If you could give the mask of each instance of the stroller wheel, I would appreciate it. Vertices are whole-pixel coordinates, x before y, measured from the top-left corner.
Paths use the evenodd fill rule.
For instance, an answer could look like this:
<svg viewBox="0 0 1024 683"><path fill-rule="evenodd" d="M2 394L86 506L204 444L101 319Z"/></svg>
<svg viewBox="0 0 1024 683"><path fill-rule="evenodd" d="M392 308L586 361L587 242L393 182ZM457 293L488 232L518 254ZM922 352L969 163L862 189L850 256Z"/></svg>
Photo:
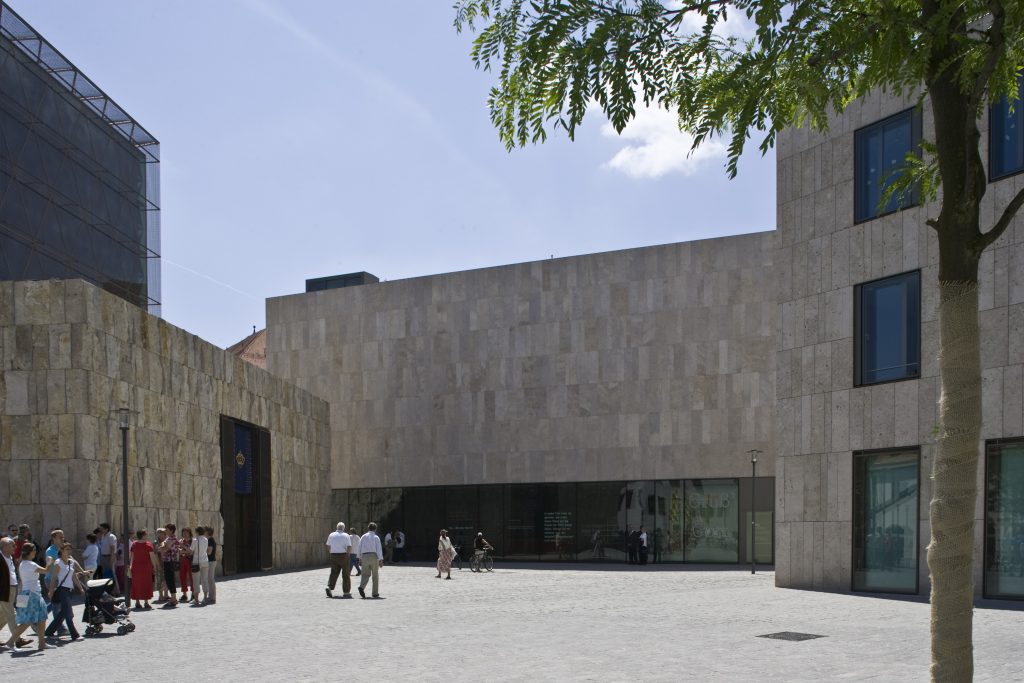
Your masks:
<svg viewBox="0 0 1024 683"><path fill-rule="evenodd" d="M130 623L132 624L128 624L128 628L129 632L134 632L136 629L136 627L134 623Z"/></svg>
<svg viewBox="0 0 1024 683"><path fill-rule="evenodd" d="M117 634L120 635L125 635L127 632L127 627L123 626L119 626L117 629Z"/></svg>

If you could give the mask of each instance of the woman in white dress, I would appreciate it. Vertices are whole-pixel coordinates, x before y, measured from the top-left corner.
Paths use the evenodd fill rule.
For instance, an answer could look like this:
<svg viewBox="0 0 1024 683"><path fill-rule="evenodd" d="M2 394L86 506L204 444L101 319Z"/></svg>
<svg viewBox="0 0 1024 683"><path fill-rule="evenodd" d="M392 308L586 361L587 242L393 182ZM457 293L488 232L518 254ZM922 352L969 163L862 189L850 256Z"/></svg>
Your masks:
<svg viewBox="0 0 1024 683"><path fill-rule="evenodd" d="M47 557L46 566L39 566L34 560L37 553L36 545L28 541L22 546L21 559L18 569L21 587L16 599L16 626L6 646L14 651L16 641L31 624L38 638L38 650L43 650L47 648L44 632L47 615L46 605L41 595L39 576L48 572L53 562L53 558Z"/></svg>
<svg viewBox="0 0 1024 683"><path fill-rule="evenodd" d="M451 566L455 552L451 542L447 535L447 530L442 529L439 536L438 549L437 574L435 578L441 578L443 573L447 573L446 579L451 579Z"/></svg>

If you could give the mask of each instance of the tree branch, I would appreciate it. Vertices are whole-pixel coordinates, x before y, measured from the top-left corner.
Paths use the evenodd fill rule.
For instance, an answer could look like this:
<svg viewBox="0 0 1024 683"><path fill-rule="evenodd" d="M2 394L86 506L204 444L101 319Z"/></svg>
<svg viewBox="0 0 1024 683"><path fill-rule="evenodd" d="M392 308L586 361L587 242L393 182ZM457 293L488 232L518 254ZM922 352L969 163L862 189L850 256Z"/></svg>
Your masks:
<svg viewBox="0 0 1024 683"><path fill-rule="evenodd" d="M1022 188L1007 205L1002 214L992 229L986 233L980 235L973 241L979 254L981 252L994 242L1004 233L1023 204L1024 206L1024 188Z"/></svg>
<svg viewBox="0 0 1024 683"><path fill-rule="evenodd" d="M990 80L1004 51L1005 45L1005 25L1006 15L1005 8L1000 0L989 0L988 5L993 17L992 24L988 32L988 40L989 52L984 63L978 73L969 100L971 111L976 112L987 89Z"/></svg>

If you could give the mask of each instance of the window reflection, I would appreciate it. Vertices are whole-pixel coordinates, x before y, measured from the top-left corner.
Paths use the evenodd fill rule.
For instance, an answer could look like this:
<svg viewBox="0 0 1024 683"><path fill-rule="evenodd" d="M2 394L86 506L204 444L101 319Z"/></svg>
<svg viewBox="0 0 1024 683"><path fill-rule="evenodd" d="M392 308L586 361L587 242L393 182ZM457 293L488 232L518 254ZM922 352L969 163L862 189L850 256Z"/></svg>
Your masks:
<svg viewBox="0 0 1024 683"><path fill-rule="evenodd" d="M684 480L683 517L683 533L684 557L689 562L731 563L738 561L738 483L735 479L723 480Z"/></svg>
<svg viewBox="0 0 1024 683"><path fill-rule="evenodd" d="M897 179L899 170L905 163L907 154L917 149L920 136L920 113L911 109L859 130L855 134L855 220L861 221L911 206L917 202L913 192L894 193L884 206L880 206L884 191Z"/></svg>
<svg viewBox="0 0 1024 683"><path fill-rule="evenodd" d="M986 486L986 527L985 595L991 597L1024 598L1024 439L1016 442L989 444L987 449Z"/></svg>
<svg viewBox="0 0 1024 683"><path fill-rule="evenodd" d="M854 485L854 567L853 590L916 593L918 566L918 453L914 452L867 454L855 456Z"/></svg>
<svg viewBox="0 0 1024 683"><path fill-rule="evenodd" d="M990 175L994 180L1024 170L1024 108L1019 98L1011 101L1005 98L992 106L990 118Z"/></svg>
<svg viewBox="0 0 1024 683"><path fill-rule="evenodd" d="M856 375L858 385L878 383L920 376L920 272L912 272L860 285L856 289L855 325L857 329Z"/></svg>

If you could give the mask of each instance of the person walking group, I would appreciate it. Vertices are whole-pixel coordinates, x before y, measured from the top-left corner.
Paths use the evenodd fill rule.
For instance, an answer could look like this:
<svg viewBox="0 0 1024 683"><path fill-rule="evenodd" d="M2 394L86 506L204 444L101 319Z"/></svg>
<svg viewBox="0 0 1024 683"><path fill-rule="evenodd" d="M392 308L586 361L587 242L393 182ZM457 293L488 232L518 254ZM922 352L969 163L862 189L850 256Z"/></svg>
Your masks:
<svg viewBox="0 0 1024 683"><path fill-rule="evenodd" d="M212 527L198 527L194 537L187 533L179 541L172 523L158 530L158 544L150 543L147 530L141 529L133 533L129 545L119 551L116 537L105 522L85 538L81 564L73 555L73 548L60 529L51 530L49 546L44 550L33 542L30 528L26 525L11 525L8 530L16 535L0 537L0 629L7 628L11 636L0 644L16 652L32 643L22 635L30 628L36 633L38 650L46 650L48 641L66 635L74 642L82 639L74 622L72 600L74 593L86 593L86 582L98 573L118 584L116 570L118 555L124 556L124 578L131 579L130 594L126 596L126 608L134 602L136 610L151 610L155 590L167 607L176 607L175 578L182 574L181 557L188 558L188 581L183 584L183 591L190 588L192 605L216 604L215 573L217 546ZM48 612L53 614L50 624L46 624Z"/></svg>

